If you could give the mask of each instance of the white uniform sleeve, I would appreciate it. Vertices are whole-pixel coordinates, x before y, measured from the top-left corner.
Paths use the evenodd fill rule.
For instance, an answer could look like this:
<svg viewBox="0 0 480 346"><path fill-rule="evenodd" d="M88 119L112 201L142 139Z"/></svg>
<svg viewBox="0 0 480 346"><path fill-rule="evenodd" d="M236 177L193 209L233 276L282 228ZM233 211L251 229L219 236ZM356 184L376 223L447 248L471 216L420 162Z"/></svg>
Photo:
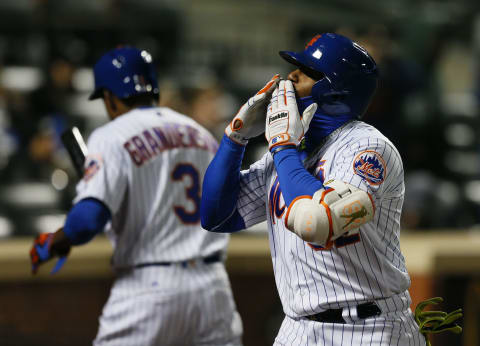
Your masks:
<svg viewBox="0 0 480 346"><path fill-rule="evenodd" d="M91 135L88 141L88 155L85 162L85 172L83 178L77 185L77 195L74 200L75 203L86 198L95 198L103 202L109 208L111 213L115 214L119 209L124 196L127 185L128 177L127 173L129 162L125 158L125 153L121 145L108 137L108 135L96 129Z"/></svg>
<svg viewBox="0 0 480 346"><path fill-rule="evenodd" d="M261 159L250 166L248 170L241 171L240 180L240 190L237 202L237 208L245 223L246 227L250 227L266 220L266 189L267 169L271 168L273 161L267 152Z"/></svg>
<svg viewBox="0 0 480 346"><path fill-rule="evenodd" d="M337 158L333 164L326 179L337 179L350 184L370 194L374 201L379 202L382 200L400 196L403 192L404 188L403 179L403 166L401 158L395 147L388 140L381 138L364 138L348 145L341 149L337 154Z"/></svg>

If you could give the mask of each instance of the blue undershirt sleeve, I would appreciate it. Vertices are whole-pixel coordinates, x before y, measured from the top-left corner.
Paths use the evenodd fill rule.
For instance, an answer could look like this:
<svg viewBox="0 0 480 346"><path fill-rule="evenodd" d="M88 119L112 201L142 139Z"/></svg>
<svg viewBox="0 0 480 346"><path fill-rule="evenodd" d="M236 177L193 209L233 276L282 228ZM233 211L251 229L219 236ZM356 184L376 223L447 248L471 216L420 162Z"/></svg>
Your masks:
<svg viewBox="0 0 480 346"><path fill-rule="evenodd" d="M75 204L68 214L63 230L66 236L73 245L80 245L89 242L96 235L102 232L106 224L111 218L111 214L108 208L103 203L96 199L92 198L86 198Z"/></svg>
<svg viewBox="0 0 480 346"><path fill-rule="evenodd" d="M290 149L285 149L276 153L274 156L274 163L279 179L280 185L285 202L288 207L291 203L296 197L307 195L312 196L319 189L323 188L323 184L305 169L300 159L300 156L296 149L292 148Z"/></svg>
<svg viewBox="0 0 480 346"><path fill-rule="evenodd" d="M234 232L245 228L245 224L242 218L236 209L236 205L240 187L240 173L241 163L244 155L245 147L234 142L224 134L218 150L214 158L210 164L205 174L202 190L202 197L200 210L202 227L210 231L219 232Z"/></svg>

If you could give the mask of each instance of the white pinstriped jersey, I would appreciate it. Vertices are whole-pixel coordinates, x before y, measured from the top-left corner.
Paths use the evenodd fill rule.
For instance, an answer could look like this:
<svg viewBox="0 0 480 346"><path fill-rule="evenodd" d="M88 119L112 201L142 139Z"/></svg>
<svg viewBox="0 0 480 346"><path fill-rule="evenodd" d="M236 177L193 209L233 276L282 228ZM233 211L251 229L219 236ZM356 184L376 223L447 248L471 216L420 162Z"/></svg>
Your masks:
<svg viewBox="0 0 480 346"><path fill-rule="evenodd" d="M84 177L77 186L77 196L75 201L90 197L100 200L109 208L112 214L111 228L106 231L114 246L113 266L117 268L129 267L144 263L181 261L208 256L218 251L224 251L229 238L228 234L217 234L204 231L200 225L200 212L199 207L203 177L206 169L218 147L216 140L206 130L193 120L168 108L139 108L122 115L94 131L89 138L88 145L89 155L86 161L86 169Z"/></svg>
<svg viewBox="0 0 480 346"><path fill-rule="evenodd" d="M330 249L321 249L305 242L295 234L287 230L284 223L287 209L281 191L271 154L267 153L263 158L241 173L241 189L237 207L248 227L265 220L268 224L270 246L276 283L285 314L293 318L308 315L328 309L356 305L360 302L394 296L398 298L399 307L408 308L410 298L407 290L411 282L399 246L400 218L404 195L403 165L399 153L391 142L373 127L360 121L352 121L330 134L318 152L303 163L321 182L336 179L353 185L369 193L374 201L376 209L374 219L370 222L349 232L337 240Z"/></svg>

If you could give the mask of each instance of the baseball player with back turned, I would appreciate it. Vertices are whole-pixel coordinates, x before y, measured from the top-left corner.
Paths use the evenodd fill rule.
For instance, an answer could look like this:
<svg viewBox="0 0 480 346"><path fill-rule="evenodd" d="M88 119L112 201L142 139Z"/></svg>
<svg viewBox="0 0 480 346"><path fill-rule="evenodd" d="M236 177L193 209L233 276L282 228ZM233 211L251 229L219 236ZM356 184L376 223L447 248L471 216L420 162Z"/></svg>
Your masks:
<svg viewBox="0 0 480 346"><path fill-rule="evenodd" d="M95 90L89 99L102 98L111 121L92 132L88 142L89 155L86 160L84 177L78 185L75 203L68 214L64 227L55 233L42 234L37 238L31 251L32 267L34 273L40 264L55 256L61 257L54 271L63 263L72 245L79 245L88 242L110 222L107 234L113 242L114 250L112 263L116 276L110 295L101 315L99 330L93 345L241 345L242 324L234 303L228 277L223 262L229 235L205 232L200 225L200 191L204 173L218 146L213 137L195 121L168 108L156 107L159 91L151 55L147 51L129 47L111 50L100 58L94 68Z"/></svg>
<svg viewBox="0 0 480 346"><path fill-rule="evenodd" d="M315 36L301 52L280 51L280 56L297 68L283 81L276 75L269 84L243 106L226 129L218 151L204 178L201 214L203 227L215 232L229 232L242 229L267 220L271 253L277 289L286 315L274 343L281 345L424 345L425 341L410 309L409 278L399 244L400 217L404 194L404 175L401 158L393 144L376 129L360 120L367 108L377 86L377 66L365 49L344 36L329 33ZM270 150L247 170L239 171L247 140L264 132Z"/></svg>

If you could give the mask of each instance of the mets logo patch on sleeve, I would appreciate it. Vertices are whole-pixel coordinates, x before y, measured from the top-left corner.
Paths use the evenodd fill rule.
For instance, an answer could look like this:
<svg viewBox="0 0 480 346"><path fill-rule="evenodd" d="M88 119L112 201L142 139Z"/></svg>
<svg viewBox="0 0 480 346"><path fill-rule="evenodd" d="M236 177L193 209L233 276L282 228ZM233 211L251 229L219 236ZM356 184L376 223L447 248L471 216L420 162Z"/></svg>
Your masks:
<svg viewBox="0 0 480 346"><path fill-rule="evenodd" d="M100 169L102 165L102 158L99 156L87 156L86 158L83 178L86 182L87 181L93 177Z"/></svg>
<svg viewBox="0 0 480 346"><path fill-rule="evenodd" d="M353 164L353 169L356 174L363 178L369 183L373 185L380 185L384 181L386 174L386 164L381 155L374 151L370 150L366 150L358 154L355 158Z"/></svg>

